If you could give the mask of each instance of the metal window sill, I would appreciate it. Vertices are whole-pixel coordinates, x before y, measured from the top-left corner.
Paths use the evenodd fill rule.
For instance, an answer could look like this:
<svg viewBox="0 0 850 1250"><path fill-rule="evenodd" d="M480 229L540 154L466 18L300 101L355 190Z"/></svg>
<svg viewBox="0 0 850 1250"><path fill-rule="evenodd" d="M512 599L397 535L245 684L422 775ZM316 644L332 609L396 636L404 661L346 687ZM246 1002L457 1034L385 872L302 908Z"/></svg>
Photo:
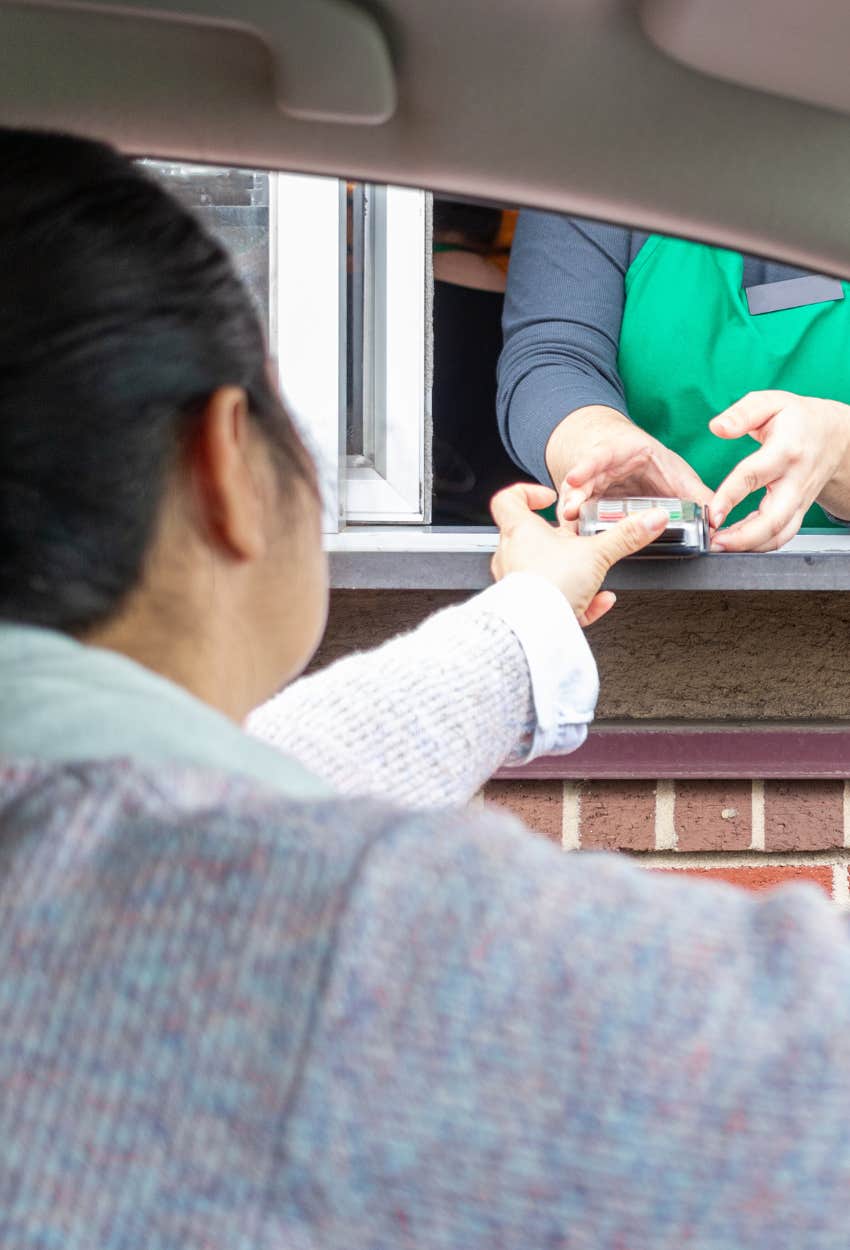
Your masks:
<svg viewBox="0 0 850 1250"><path fill-rule="evenodd" d="M331 585L335 589L479 590L490 584L490 562L496 543L495 529L416 526L350 527L338 534L325 536L330 559ZM612 570L605 586L616 591L850 591L850 533L828 532L799 536L777 553L735 555L718 553L690 560L661 559L625 561Z"/></svg>

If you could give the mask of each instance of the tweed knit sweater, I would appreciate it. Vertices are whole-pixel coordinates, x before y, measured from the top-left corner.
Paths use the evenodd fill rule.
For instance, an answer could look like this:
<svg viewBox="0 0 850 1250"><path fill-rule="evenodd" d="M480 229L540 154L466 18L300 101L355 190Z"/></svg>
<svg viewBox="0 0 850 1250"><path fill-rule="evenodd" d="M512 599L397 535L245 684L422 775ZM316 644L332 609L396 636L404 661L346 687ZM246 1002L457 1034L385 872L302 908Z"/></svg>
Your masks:
<svg viewBox="0 0 850 1250"><path fill-rule="evenodd" d="M248 732L308 765L340 793L378 796L411 807L447 806L468 801L496 769L542 754L571 752L584 741L599 693L596 666L576 618L558 591L538 576L514 574L466 603L435 614L415 630L368 652L358 653L297 682L257 710L248 720Z"/></svg>
<svg viewBox="0 0 850 1250"><path fill-rule="evenodd" d="M813 889L797 886L756 900L729 887L665 880L610 856L567 856L494 814L414 815L357 800L302 803L262 797L250 783L190 770L157 777L128 765L105 762L84 766L7 766L0 774L0 1245L9 1250L522 1250L561 1246L586 1250L845 1250L850 1167L850 947L846 924Z"/></svg>
<svg viewBox="0 0 850 1250"><path fill-rule="evenodd" d="M757 899L721 885L669 880L611 856L566 856L503 816L481 811L411 811L365 799L288 797L246 775L105 758L92 761L0 761L0 1246L5 1250L522 1250L562 1247L577 1250L845 1250L850 1177L850 951L847 922L813 889L798 885Z"/></svg>
<svg viewBox="0 0 850 1250"><path fill-rule="evenodd" d="M370 652L352 655L288 687L250 716L247 733L178 686L123 656L46 631L0 623L0 755L62 762L125 757L148 764L186 763L238 773L291 797L317 797L331 793L369 794L410 806L445 806L468 801L495 769L545 753L570 752L584 741L598 695L597 668L574 614L556 588L539 576L515 573L463 604L433 615L418 628Z"/></svg>

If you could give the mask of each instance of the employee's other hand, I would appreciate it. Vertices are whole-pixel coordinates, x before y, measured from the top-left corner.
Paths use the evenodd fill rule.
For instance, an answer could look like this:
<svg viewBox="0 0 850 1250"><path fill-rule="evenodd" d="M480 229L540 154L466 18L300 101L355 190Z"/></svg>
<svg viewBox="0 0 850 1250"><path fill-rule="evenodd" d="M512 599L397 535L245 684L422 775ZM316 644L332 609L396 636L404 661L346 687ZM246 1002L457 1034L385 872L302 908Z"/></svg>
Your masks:
<svg viewBox="0 0 850 1250"><path fill-rule="evenodd" d="M682 498L708 504L713 494L687 462L614 409L601 406L589 406L571 413L554 431L547 446L546 459L554 482L559 486L558 517L563 523L575 520L583 503L592 498L599 498L615 487L618 495L651 495Z"/></svg>
<svg viewBox="0 0 850 1250"><path fill-rule="evenodd" d="M748 434L762 446L739 462L717 489L710 510L712 525L718 529L729 512L752 492L765 486L766 492L757 510L714 536L711 549L731 552L775 550L789 541L799 530L806 512L815 501L839 516L850 517L850 406L839 402L805 397L782 391L762 391L750 393L710 421L709 429L721 438L736 439Z"/></svg>
<svg viewBox="0 0 850 1250"><path fill-rule="evenodd" d="M629 517L606 532L592 537L579 537L572 526L555 527L534 512L554 503L555 493L546 487L522 483L507 488L495 495L491 503L492 515L500 530L499 544L492 562L492 574L497 581L514 572L538 573L551 582L564 594L583 627L592 624L613 607L615 596L610 592L599 592L608 570L621 559L641 549L663 532L669 518L664 509L655 509Z"/></svg>

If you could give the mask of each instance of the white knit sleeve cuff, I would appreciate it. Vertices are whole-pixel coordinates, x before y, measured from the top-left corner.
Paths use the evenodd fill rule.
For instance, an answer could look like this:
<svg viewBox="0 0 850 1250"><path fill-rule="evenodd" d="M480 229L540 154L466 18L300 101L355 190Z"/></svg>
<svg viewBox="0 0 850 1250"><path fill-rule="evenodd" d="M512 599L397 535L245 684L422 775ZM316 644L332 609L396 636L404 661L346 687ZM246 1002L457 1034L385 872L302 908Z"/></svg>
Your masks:
<svg viewBox="0 0 850 1250"><path fill-rule="evenodd" d="M565 597L545 578L533 573L513 573L483 592L478 599L478 606L499 616L515 635L524 651L529 671L536 722L527 753L511 763L523 763L545 754L566 754L580 746L586 738L588 725L593 719L599 688L597 668L583 631Z"/></svg>

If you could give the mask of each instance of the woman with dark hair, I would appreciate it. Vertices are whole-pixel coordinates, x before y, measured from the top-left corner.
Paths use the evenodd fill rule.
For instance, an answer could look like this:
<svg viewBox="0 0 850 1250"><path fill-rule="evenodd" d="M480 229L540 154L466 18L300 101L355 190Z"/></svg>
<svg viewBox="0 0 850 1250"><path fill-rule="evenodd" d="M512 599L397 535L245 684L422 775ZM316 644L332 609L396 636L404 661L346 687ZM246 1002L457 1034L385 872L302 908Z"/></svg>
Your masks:
<svg viewBox="0 0 850 1250"><path fill-rule="evenodd" d="M0 1245L21 1250L379 1247L836 1247L845 1244L850 1038L847 929L818 894L798 888L758 902L726 887L670 884L614 857L567 857L496 814L433 806L469 798L496 764L581 742L596 696L596 673L579 628L612 606L597 590L610 564L662 531L663 511L586 541L532 514L552 493L519 485L493 501L502 532L492 588L371 655L357 656L275 695L242 731L246 714L301 671L321 632L327 596L313 468L271 384L258 320L222 249L159 187L108 147L66 137L0 130L0 924ZM342 797L367 788L397 801Z"/></svg>

